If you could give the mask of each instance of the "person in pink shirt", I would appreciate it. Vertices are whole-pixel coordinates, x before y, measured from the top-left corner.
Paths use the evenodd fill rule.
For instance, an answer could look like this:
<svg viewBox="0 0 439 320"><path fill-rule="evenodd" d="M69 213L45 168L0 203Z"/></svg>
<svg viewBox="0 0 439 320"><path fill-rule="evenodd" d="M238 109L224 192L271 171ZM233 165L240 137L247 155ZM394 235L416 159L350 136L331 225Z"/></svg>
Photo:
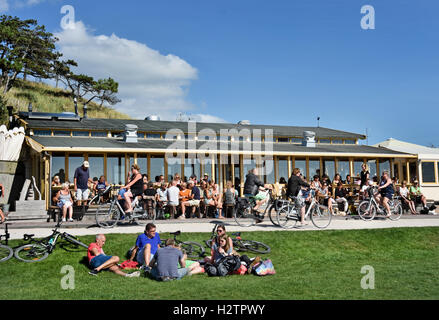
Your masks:
<svg viewBox="0 0 439 320"><path fill-rule="evenodd" d="M87 256L89 261L89 265L93 269L88 273L95 276L102 270L108 270L125 277L138 277L140 274L140 272L134 272L129 274L122 271L118 266L119 258L118 256L109 256L105 254L103 250L103 246L105 245L106 239L105 235L99 233L96 237L96 242L90 244L88 248Z"/></svg>

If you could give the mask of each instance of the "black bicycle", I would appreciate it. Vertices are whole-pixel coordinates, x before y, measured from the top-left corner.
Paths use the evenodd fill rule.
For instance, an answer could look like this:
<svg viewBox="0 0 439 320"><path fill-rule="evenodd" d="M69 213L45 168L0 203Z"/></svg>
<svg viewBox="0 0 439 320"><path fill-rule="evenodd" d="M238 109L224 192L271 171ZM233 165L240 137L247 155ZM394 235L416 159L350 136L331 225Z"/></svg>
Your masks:
<svg viewBox="0 0 439 320"><path fill-rule="evenodd" d="M181 241L176 237L180 235L181 235L181 231L177 231L169 234L172 235L176 245L179 245L183 252L186 253L187 257L196 259L197 258L204 257L205 255L205 251L204 246L199 243L191 241ZM166 240L162 240L161 243L161 247L165 247L166 245Z"/></svg>
<svg viewBox="0 0 439 320"><path fill-rule="evenodd" d="M59 222L52 231L51 235L41 240L37 240L33 239L34 235L32 234L24 234L24 240L33 242L33 243L24 245L17 248L14 253L15 258L21 261L30 263L33 262L38 262L43 260L47 258L49 254L51 254L56 247L56 245L59 239L60 238L66 241L72 245L76 248L80 247L88 248L88 246L80 241L74 236L65 232L62 233L58 230L62 224Z"/></svg>
<svg viewBox="0 0 439 320"><path fill-rule="evenodd" d="M254 197L247 198L247 197L238 198L238 202L237 206L234 211L234 218L238 225L242 227L247 227L255 225L257 222L261 222L267 214L272 224L278 226L278 223L276 219L277 212L282 205L284 200L275 199L271 189L269 189L265 192L268 200L261 208L263 211L263 213L259 213L253 209L256 205L256 201Z"/></svg>
<svg viewBox="0 0 439 320"><path fill-rule="evenodd" d="M231 238L233 242L233 248L237 251L250 251L256 253L265 254L270 252L271 248L267 245L261 242L252 240L246 240L241 238L241 232L237 232L235 233L231 233L232 237ZM216 237L216 231L218 227L223 223L215 223L210 240L205 240L207 247L211 248L213 239Z"/></svg>

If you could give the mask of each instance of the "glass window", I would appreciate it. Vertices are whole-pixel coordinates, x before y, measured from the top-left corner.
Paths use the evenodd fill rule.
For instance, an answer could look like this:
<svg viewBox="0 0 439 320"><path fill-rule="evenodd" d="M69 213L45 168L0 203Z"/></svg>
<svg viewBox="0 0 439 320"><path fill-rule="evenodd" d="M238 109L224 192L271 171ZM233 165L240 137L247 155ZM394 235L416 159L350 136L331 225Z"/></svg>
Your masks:
<svg viewBox="0 0 439 320"><path fill-rule="evenodd" d="M430 162L425 161L421 162L422 172L422 182L425 183L434 183L436 182L435 173L435 169L434 162Z"/></svg>
<svg viewBox="0 0 439 320"><path fill-rule="evenodd" d="M343 141L345 142L343 143L348 144L355 144L355 140L348 139Z"/></svg>
<svg viewBox="0 0 439 320"><path fill-rule="evenodd" d="M125 172L125 156L123 155L114 155L110 156L107 156L107 181L111 184L115 184L124 185L126 181Z"/></svg>
<svg viewBox="0 0 439 320"><path fill-rule="evenodd" d="M232 181L232 182L237 190L240 186L241 181L240 178L240 166L238 162L238 164L234 164L234 181Z"/></svg>
<svg viewBox="0 0 439 320"><path fill-rule="evenodd" d="M325 174L330 178L331 182L332 180L335 175L335 161L333 160L323 160L323 174ZM342 180L345 180L346 176L343 176L341 175Z"/></svg>
<svg viewBox="0 0 439 320"><path fill-rule="evenodd" d="M377 176L377 172L376 159L370 159L372 160L368 160L367 163L369 174L369 175L371 179L376 176Z"/></svg>
<svg viewBox="0 0 439 320"><path fill-rule="evenodd" d="M208 180L212 179L212 162L211 158L204 158L203 160L202 158L203 167L203 171L202 176L199 177L199 180L204 179L204 174L208 173L207 174L208 176Z"/></svg>
<svg viewBox="0 0 439 320"><path fill-rule="evenodd" d="M91 136L94 137L107 137L107 132L103 131L91 131Z"/></svg>
<svg viewBox="0 0 439 320"><path fill-rule="evenodd" d="M303 176L306 176L306 159L295 159L294 163L294 167L299 169Z"/></svg>
<svg viewBox="0 0 439 320"><path fill-rule="evenodd" d="M333 139L332 142L332 144L342 144L343 143L342 139Z"/></svg>
<svg viewBox="0 0 439 320"><path fill-rule="evenodd" d="M167 157L168 167L168 181L172 181L175 175L178 174L180 177L180 179L183 179L181 171L181 158L179 157L169 157L168 159Z"/></svg>
<svg viewBox="0 0 439 320"><path fill-rule="evenodd" d="M56 155L52 156L52 169L51 167L52 173L51 171L52 177L51 176L52 180L54 176L59 176L61 184L62 183L64 183L66 178L65 173L65 156L63 155Z"/></svg>
<svg viewBox="0 0 439 320"><path fill-rule="evenodd" d="M41 136L51 136L51 130L33 130L34 135Z"/></svg>
<svg viewBox="0 0 439 320"><path fill-rule="evenodd" d="M337 165L337 170L338 172L342 178L342 180L345 179L348 174L350 175L350 171L349 162L348 160L338 160Z"/></svg>
<svg viewBox="0 0 439 320"><path fill-rule="evenodd" d="M359 177L360 175L361 170L362 172L362 167L363 161L361 160L354 160L354 165L353 167L354 171L354 175L355 177Z"/></svg>
<svg viewBox="0 0 439 320"><path fill-rule="evenodd" d="M151 156L150 159L150 176L151 174L150 180L154 180L155 182L155 177L162 175L164 176L164 157L162 156Z"/></svg>
<svg viewBox="0 0 439 320"><path fill-rule="evenodd" d="M105 175L104 170L104 156L102 155L89 155L88 160L90 165L89 170L90 177L91 179L95 178L95 177L99 179L101 175Z"/></svg>
<svg viewBox="0 0 439 320"><path fill-rule="evenodd" d="M383 171L387 171L389 173L389 177L391 175L390 166L390 160L386 159L387 160L379 160L379 163L380 177L383 172Z"/></svg>
<svg viewBox="0 0 439 320"><path fill-rule="evenodd" d="M159 139L162 137L160 136L162 135L158 134L147 133L146 136L147 139Z"/></svg>
<svg viewBox="0 0 439 320"><path fill-rule="evenodd" d="M309 177L306 178L310 181L312 180L314 175L318 175L319 176L321 175L320 168L320 160L316 159L310 159L309 162ZM331 180L331 176L329 176L330 178Z"/></svg>
<svg viewBox="0 0 439 320"><path fill-rule="evenodd" d="M264 173L266 177L265 178L266 183L273 184L275 183L275 172L274 163L274 159L270 159L272 160L266 160L264 164Z"/></svg>
<svg viewBox="0 0 439 320"><path fill-rule="evenodd" d="M246 177L249 171L250 170L256 167L256 159L251 158L243 156L243 168L244 182Z"/></svg>
<svg viewBox="0 0 439 320"><path fill-rule="evenodd" d="M319 143L326 144L330 144L330 139L319 139Z"/></svg>
<svg viewBox="0 0 439 320"><path fill-rule="evenodd" d="M71 134L71 132L69 131L59 130L54 130L53 132L55 137L56 136L70 136Z"/></svg>
<svg viewBox="0 0 439 320"><path fill-rule="evenodd" d="M191 175L196 175L198 182L200 179L200 160L196 158L193 159L189 158L185 158L184 168L184 172L185 180L188 181Z"/></svg>
<svg viewBox="0 0 439 320"><path fill-rule="evenodd" d="M288 173L288 158L283 158L279 157L278 160L278 182L281 184L286 184L289 178Z"/></svg>
<svg viewBox="0 0 439 320"><path fill-rule="evenodd" d="M70 183L74 183L74 176L75 170L83 164L84 158L82 155L78 155L70 154L69 157L69 170L68 179Z"/></svg>
<svg viewBox="0 0 439 320"><path fill-rule="evenodd" d="M147 165L147 155L145 154L137 154L137 164L138 164L140 168L140 172L143 176L143 174L148 174ZM133 162L134 164L134 159L132 156L130 159L130 167ZM149 179L155 181L153 178L155 177L148 177Z"/></svg>
<svg viewBox="0 0 439 320"><path fill-rule="evenodd" d="M73 136L84 137L89 137L89 131L73 131L72 134Z"/></svg>
<svg viewBox="0 0 439 320"><path fill-rule="evenodd" d="M145 133L143 132L137 132L137 137L140 138L145 138Z"/></svg>
<svg viewBox="0 0 439 320"><path fill-rule="evenodd" d="M297 144L301 144L303 139L299 137L293 137L292 139L291 137L291 142Z"/></svg>
<svg viewBox="0 0 439 320"><path fill-rule="evenodd" d="M279 137L278 140L278 142L284 142L285 143L290 141L290 138L286 137Z"/></svg>

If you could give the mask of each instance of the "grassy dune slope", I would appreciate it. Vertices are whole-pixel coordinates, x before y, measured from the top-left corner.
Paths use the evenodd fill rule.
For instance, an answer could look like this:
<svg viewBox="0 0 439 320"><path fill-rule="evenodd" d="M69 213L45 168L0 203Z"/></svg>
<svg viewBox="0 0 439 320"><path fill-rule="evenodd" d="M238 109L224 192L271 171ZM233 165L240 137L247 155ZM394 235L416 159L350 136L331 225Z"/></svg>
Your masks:
<svg viewBox="0 0 439 320"><path fill-rule="evenodd" d="M27 111L29 102L32 103L33 108L33 112L74 112L74 104L67 91L59 88L55 88L46 84L20 80L17 80L17 84L6 94L6 97L8 104L14 106L14 111ZM130 117L111 108L103 106L101 108L98 103L91 102L88 106L88 117L93 118L108 118L129 119ZM78 109L80 116L83 116L83 101L78 102Z"/></svg>

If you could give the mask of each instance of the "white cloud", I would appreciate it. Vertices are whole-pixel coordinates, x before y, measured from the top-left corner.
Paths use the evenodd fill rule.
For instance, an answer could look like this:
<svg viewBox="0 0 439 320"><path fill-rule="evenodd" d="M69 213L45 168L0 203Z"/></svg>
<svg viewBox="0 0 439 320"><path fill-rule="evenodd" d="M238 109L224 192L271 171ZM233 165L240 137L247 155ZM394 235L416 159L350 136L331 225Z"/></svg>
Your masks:
<svg viewBox="0 0 439 320"><path fill-rule="evenodd" d="M191 82L197 78L197 70L184 60L173 54L164 55L139 42L118 37L115 33L110 36L102 35L93 35L80 21L75 23L75 28L67 29L55 34L59 39L58 45L60 50L64 55L64 59L70 58L78 62L79 68L75 71L93 76L95 78L102 78L113 77L119 84L119 92L118 97L123 100L115 108L136 118L142 118L151 114L158 114L162 119L175 120L177 113L194 110L195 106L185 100L188 88ZM223 119L203 114L199 114L200 119L212 119L217 121Z"/></svg>
<svg viewBox="0 0 439 320"><path fill-rule="evenodd" d="M0 13L3 13L8 11L9 9L9 4L7 0L0 0Z"/></svg>

